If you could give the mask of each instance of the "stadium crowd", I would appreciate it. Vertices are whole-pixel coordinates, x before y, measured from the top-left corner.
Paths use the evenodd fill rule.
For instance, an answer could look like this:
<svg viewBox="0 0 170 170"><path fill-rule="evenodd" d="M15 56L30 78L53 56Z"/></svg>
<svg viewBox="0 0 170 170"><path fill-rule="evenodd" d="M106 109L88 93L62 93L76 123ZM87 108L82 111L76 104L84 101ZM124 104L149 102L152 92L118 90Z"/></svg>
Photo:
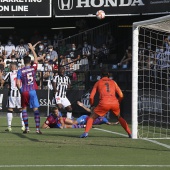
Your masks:
<svg viewBox="0 0 170 170"><path fill-rule="evenodd" d="M68 43L62 39L64 38L62 32L59 32L59 34L54 34L53 38L48 38L47 34L38 38L35 37L29 41L35 42L33 46L38 57L38 65L36 78L39 88L39 89L47 87L47 80L52 79L53 76L57 74L58 69L59 65L65 67L66 73L70 76L72 80L77 80L75 70L82 70L84 71L90 69L88 68L94 69L98 62L102 67L102 62L107 59L107 57L109 54L109 50L108 46L109 46L111 40L107 38L101 43L97 46L91 45L84 39L82 44ZM14 62L17 63L18 70L24 66L23 60L24 56L29 55L33 62L33 56L31 52L28 47L29 42L25 42L24 38L19 39L18 41L14 41L14 37L10 35L5 43L0 40L0 88L4 88L4 83L2 80L5 75L10 71L9 65ZM35 40L39 40L36 43Z"/></svg>

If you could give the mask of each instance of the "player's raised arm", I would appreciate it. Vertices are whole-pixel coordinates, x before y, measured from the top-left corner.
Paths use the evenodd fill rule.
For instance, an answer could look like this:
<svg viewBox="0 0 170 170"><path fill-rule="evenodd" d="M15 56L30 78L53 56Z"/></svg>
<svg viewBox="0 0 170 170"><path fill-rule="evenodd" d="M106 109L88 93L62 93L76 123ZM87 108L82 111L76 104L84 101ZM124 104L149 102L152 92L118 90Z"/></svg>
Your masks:
<svg viewBox="0 0 170 170"><path fill-rule="evenodd" d="M90 109L86 107L85 107L83 103L79 101L77 101L77 104L88 112L91 112L91 109Z"/></svg>
<svg viewBox="0 0 170 170"><path fill-rule="evenodd" d="M29 48L32 52L34 57L34 63L38 63L37 55L34 49L34 48L31 43L28 43Z"/></svg>

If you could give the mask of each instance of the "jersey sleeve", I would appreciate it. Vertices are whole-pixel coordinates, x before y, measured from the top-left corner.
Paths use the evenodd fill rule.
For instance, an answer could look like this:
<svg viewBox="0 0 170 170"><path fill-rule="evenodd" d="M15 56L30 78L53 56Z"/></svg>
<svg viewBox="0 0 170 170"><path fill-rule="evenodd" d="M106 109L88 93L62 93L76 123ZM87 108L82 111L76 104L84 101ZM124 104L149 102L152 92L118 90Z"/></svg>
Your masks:
<svg viewBox="0 0 170 170"><path fill-rule="evenodd" d="M50 126L53 121L53 119L51 115L49 115L45 121L45 124L49 126Z"/></svg>
<svg viewBox="0 0 170 170"><path fill-rule="evenodd" d="M10 72L8 72L3 78L4 82L5 81L9 80L10 74Z"/></svg>
<svg viewBox="0 0 170 170"><path fill-rule="evenodd" d="M91 92L90 97L90 105L93 105L94 103L94 97L96 93L98 85L98 82L96 82Z"/></svg>
<svg viewBox="0 0 170 170"><path fill-rule="evenodd" d="M54 80L52 81L56 83L56 77L57 77L56 75L53 79Z"/></svg>
<svg viewBox="0 0 170 170"><path fill-rule="evenodd" d="M117 95L118 93L119 99L118 98L119 102L121 102L123 98L123 94L120 88L117 84L118 83L114 82L115 84L115 88Z"/></svg>
<svg viewBox="0 0 170 170"><path fill-rule="evenodd" d="M36 72L37 70L38 64L36 63L34 63L32 67L33 67Z"/></svg>
<svg viewBox="0 0 170 170"><path fill-rule="evenodd" d="M21 70L18 70L17 75L17 79L21 80Z"/></svg>

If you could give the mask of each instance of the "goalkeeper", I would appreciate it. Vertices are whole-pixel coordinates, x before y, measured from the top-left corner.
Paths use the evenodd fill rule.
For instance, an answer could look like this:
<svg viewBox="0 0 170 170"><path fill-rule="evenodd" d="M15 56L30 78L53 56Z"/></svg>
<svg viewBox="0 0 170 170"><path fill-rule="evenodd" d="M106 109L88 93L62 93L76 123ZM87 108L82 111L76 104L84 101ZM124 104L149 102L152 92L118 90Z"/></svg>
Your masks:
<svg viewBox="0 0 170 170"><path fill-rule="evenodd" d="M107 69L103 69L102 72L102 78L98 81L95 84L91 92L90 97L90 103L92 107L94 103L94 97L97 91L99 92L99 104L95 107L87 121L85 131L80 137L81 138L86 138L88 135L88 133L92 127L94 120L100 116L104 116L109 110L111 110L117 118L122 127L123 127L128 134L129 138L131 138L131 131L127 123L120 115L120 106L119 104L123 98L123 94L117 83L109 78L109 73ZM118 98L117 99L117 94L120 97Z"/></svg>

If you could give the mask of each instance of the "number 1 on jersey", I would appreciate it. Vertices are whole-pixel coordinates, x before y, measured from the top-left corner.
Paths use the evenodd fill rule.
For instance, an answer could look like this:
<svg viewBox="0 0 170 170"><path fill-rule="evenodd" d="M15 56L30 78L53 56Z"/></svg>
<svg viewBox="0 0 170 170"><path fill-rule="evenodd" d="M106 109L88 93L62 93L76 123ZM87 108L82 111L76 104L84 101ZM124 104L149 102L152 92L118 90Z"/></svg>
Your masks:
<svg viewBox="0 0 170 170"><path fill-rule="evenodd" d="M108 92L110 92L110 90L109 83L105 83L107 93Z"/></svg>

